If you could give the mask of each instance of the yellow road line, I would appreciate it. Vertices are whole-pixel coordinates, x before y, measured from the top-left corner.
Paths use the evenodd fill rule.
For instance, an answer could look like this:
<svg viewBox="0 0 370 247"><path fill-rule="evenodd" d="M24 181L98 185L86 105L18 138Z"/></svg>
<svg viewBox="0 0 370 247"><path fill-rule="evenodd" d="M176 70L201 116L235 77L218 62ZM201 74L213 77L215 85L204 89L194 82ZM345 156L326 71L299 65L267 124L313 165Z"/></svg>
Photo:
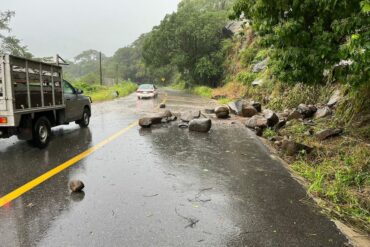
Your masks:
<svg viewBox="0 0 370 247"><path fill-rule="evenodd" d="M136 120L135 122L106 139L94 146L81 153L60 165L29 182L15 190L4 196L0 200L0 208L24 194L54 176L66 169L70 167L88 156L116 139L125 133L133 127L138 125Z"/></svg>
<svg viewBox="0 0 370 247"><path fill-rule="evenodd" d="M116 139L121 136L133 127L137 126L138 122L136 121L119 131L103 141L81 153L60 165L38 177L29 182L15 190L0 198L0 208L31 190L47 180L58 174L68 168L80 161L88 156ZM162 103L166 103L167 93Z"/></svg>

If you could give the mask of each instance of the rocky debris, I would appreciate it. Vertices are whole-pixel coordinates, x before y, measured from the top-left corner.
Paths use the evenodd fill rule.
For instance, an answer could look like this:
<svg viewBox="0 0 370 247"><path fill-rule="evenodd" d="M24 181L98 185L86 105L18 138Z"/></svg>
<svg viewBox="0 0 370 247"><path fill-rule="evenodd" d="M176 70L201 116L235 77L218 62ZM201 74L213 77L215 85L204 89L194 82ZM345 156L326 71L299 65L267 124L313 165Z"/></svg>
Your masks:
<svg viewBox="0 0 370 247"><path fill-rule="evenodd" d="M337 136L343 133L343 129L326 129L321 131L316 134L316 138L321 141Z"/></svg>
<svg viewBox="0 0 370 247"><path fill-rule="evenodd" d="M81 192L84 188L85 186L83 182L79 180L73 180L69 183L69 187L72 192Z"/></svg>
<svg viewBox="0 0 370 247"><path fill-rule="evenodd" d="M335 90L333 94L329 100L327 104L327 106L332 107L336 105L339 101L341 98L341 94L340 90Z"/></svg>
<svg viewBox="0 0 370 247"><path fill-rule="evenodd" d="M169 118L173 116L172 112L168 110L164 111L165 112L161 115L165 118Z"/></svg>
<svg viewBox="0 0 370 247"><path fill-rule="evenodd" d="M292 113L291 111L288 117L288 120L301 119L303 118L302 114L297 110L293 110Z"/></svg>
<svg viewBox="0 0 370 247"><path fill-rule="evenodd" d="M281 118L286 118L287 120L289 116L291 112L291 111L287 109L286 109L281 113L279 114Z"/></svg>
<svg viewBox="0 0 370 247"><path fill-rule="evenodd" d="M274 130L277 131L284 127L286 124L286 120L284 119L280 119L278 123L274 126Z"/></svg>
<svg viewBox="0 0 370 247"><path fill-rule="evenodd" d="M267 122L267 126L269 127L273 127L279 122L279 118L278 117L273 111L269 110L265 110L264 113L264 117L266 118Z"/></svg>
<svg viewBox="0 0 370 247"><path fill-rule="evenodd" d="M263 135L263 131L264 129L260 127L255 127L255 131L257 136L262 137Z"/></svg>
<svg viewBox="0 0 370 247"><path fill-rule="evenodd" d="M212 109L207 108L203 110L205 111L204 112L207 114L214 114L215 113L215 109L214 108Z"/></svg>
<svg viewBox="0 0 370 247"><path fill-rule="evenodd" d="M261 72L262 71L266 69L269 61L269 58L265 58L265 59L258 63L254 65L253 69L251 70L255 73Z"/></svg>
<svg viewBox="0 0 370 247"><path fill-rule="evenodd" d="M262 79L257 79L255 80L250 84L255 87L257 86L261 86L264 82L264 80Z"/></svg>
<svg viewBox="0 0 370 247"><path fill-rule="evenodd" d="M159 108L163 108L161 109L166 108L166 105L163 103L161 103L159 106Z"/></svg>
<svg viewBox="0 0 370 247"><path fill-rule="evenodd" d="M256 129L254 128L258 127L262 129L263 129L267 127L267 119L265 117L257 115L254 116L246 121L246 127L253 129Z"/></svg>
<svg viewBox="0 0 370 247"><path fill-rule="evenodd" d="M300 104L297 108L296 110L304 117L302 118L309 118L313 116L317 111L317 109L314 105L310 105Z"/></svg>
<svg viewBox="0 0 370 247"><path fill-rule="evenodd" d="M286 140L286 139L282 141L281 147L283 152L287 155L292 156L297 154L303 151L304 152L309 153L314 149L310 147L303 144L298 143L291 140Z"/></svg>
<svg viewBox="0 0 370 247"><path fill-rule="evenodd" d="M255 116L258 112L255 107L251 106L243 106L242 109L242 116L245 117L249 118Z"/></svg>
<svg viewBox="0 0 370 247"><path fill-rule="evenodd" d="M192 111L186 112L183 114L181 114L181 120L185 122L190 122L191 120L199 118L201 113L200 112L199 110L195 111Z"/></svg>
<svg viewBox="0 0 370 247"><path fill-rule="evenodd" d="M194 119L190 121L189 126L189 130L192 131L206 133L210 131L212 124L212 123L211 119L208 119L205 118L201 119Z"/></svg>
<svg viewBox="0 0 370 247"><path fill-rule="evenodd" d="M161 114L151 116L142 118L139 121L139 125L144 128L148 128L152 126L151 125L155 124L159 124L162 123L163 115Z"/></svg>
<svg viewBox="0 0 370 247"><path fill-rule="evenodd" d="M228 107L224 106L220 106L215 108L215 112L218 119L219 118L224 119L229 117L229 111Z"/></svg>
<svg viewBox="0 0 370 247"><path fill-rule="evenodd" d="M270 137L268 140L272 142L281 141L284 139L282 136L273 136L275 137Z"/></svg>
<svg viewBox="0 0 370 247"><path fill-rule="evenodd" d="M243 102L241 101L234 101L236 102L232 102L228 103L228 105L230 112L236 115L241 115L243 106Z"/></svg>
<svg viewBox="0 0 370 247"><path fill-rule="evenodd" d="M252 104L251 104L257 111L258 112L262 112L262 107L261 103L257 102L252 102Z"/></svg>
<svg viewBox="0 0 370 247"><path fill-rule="evenodd" d="M310 129L304 133L304 135L309 136L315 135L314 134L314 130L312 129Z"/></svg>
<svg viewBox="0 0 370 247"><path fill-rule="evenodd" d="M324 118L328 116L332 115L332 111L328 106L324 106L326 107L319 108L315 114L315 118L317 119Z"/></svg>
<svg viewBox="0 0 370 247"><path fill-rule="evenodd" d="M185 122L180 122L178 125L179 128L188 128L189 126L189 124Z"/></svg>
<svg viewBox="0 0 370 247"><path fill-rule="evenodd" d="M227 24L223 29L223 34L227 37L231 37L243 31L243 25L246 23L243 21L231 21L227 23Z"/></svg>

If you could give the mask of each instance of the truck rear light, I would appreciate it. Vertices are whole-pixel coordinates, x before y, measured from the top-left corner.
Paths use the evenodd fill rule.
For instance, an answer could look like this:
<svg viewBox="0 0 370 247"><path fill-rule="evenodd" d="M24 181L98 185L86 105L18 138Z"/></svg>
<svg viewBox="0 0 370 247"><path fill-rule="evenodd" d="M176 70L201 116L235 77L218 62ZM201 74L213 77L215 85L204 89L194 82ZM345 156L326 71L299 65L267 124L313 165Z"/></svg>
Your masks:
<svg viewBox="0 0 370 247"><path fill-rule="evenodd" d="M0 124L7 124L8 122L8 121L7 117L0 117Z"/></svg>

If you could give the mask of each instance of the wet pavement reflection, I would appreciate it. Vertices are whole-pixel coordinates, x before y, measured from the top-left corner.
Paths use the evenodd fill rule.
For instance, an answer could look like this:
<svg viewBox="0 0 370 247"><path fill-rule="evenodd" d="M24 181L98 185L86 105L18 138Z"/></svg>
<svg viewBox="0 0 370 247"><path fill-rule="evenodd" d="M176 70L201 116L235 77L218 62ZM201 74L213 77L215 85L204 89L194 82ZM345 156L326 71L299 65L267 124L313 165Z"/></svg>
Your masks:
<svg viewBox="0 0 370 247"><path fill-rule="evenodd" d="M290 175L282 165L270 157L269 153L246 128L232 128L216 124L209 134L192 133L178 128L176 123L155 126L148 130L134 128L103 148L0 209L0 227L1 245L8 246L345 246L346 240L329 220L320 214L302 188ZM160 99L137 101L134 95L111 102L95 104L92 123L89 129L81 130L74 125L56 128L50 147L46 150L37 150L15 139L0 141L0 194L3 195L49 170L127 126L143 114L155 111L158 104L166 94L162 93ZM209 102L201 98L174 91L167 91L167 109L178 111L192 107L202 109ZM81 179L87 185L83 194L69 194L68 181L76 178Z"/></svg>

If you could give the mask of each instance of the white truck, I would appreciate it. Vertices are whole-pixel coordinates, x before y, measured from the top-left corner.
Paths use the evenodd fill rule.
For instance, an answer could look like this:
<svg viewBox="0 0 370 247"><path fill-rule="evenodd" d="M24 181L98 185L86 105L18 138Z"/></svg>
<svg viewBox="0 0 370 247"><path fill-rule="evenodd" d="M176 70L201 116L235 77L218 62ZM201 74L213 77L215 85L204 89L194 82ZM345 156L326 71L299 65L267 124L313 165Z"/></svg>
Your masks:
<svg viewBox="0 0 370 247"><path fill-rule="evenodd" d="M49 144L51 133L51 128L55 126L67 124L71 122L75 122L84 128L89 125L91 114L91 99L83 95L83 91L76 89L62 77L62 67L57 64L51 64L9 55L0 55L0 138L8 138L16 134L20 140L27 140L37 147L44 148Z"/></svg>

